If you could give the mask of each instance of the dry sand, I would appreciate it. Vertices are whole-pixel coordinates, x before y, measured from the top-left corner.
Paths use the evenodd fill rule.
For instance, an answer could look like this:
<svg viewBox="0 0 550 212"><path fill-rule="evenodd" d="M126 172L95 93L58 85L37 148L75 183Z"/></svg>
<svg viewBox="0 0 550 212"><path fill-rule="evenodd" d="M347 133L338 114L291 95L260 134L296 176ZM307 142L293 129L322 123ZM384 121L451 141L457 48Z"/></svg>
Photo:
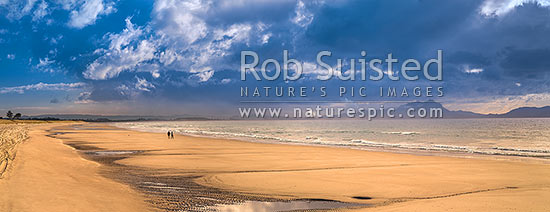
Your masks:
<svg viewBox="0 0 550 212"><path fill-rule="evenodd" d="M0 181L0 211L10 212L39 211L110 211L141 211L150 209L142 197L128 186L103 177L98 174L99 164L83 159L70 147L65 145L58 139L48 137L46 131L57 124L49 124L47 125L30 125L29 138L17 147L17 154L12 169L8 171Z"/></svg>
<svg viewBox="0 0 550 212"><path fill-rule="evenodd" d="M368 204L367 207L351 208L346 210L356 211L550 211L550 168L549 164L482 159L473 159L363 151L341 148L255 143L230 140L190 137L178 135L172 140L167 139L165 134L129 131L99 124L84 124L76 127L58 127L51 132L64 132L54 136L61 140L45 137L47 126L32 128L30 140L21 145L15 167L9 178L0 180L0 210L27 211L37 209L52 209L43 211L55 211L73 209L129 211L149 210L136 190L146 194L147 201L159 208L176 206L172 203L160 204L154 198L169 199L170 196L157 195L158 190L148 190L139 184L145 181L168 188L172 195L179 195L180 199L172 200L185 202L183 207L211 204L212 200L200 203L190 197L177 193L178 189L190 189L193 195L213 199L218 202L268 199L325 199ZM93 162L82 160L74 150L60 144L60 140L84 151L120 151L133 153L116 158L112 164L128 173L110 174L99 174L102 168ZM103 177L110 176L120 182L128 183L133 189Z"/></svg>

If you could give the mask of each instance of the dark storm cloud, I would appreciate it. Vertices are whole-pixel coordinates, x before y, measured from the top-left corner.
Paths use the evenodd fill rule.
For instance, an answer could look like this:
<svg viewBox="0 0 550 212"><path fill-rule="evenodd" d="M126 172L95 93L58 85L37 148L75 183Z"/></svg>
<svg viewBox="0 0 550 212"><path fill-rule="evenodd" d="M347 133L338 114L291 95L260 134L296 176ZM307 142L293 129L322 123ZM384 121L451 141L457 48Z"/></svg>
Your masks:
<svg viewBox="0 0 550 212"><path fill-rule="evenodd" d="M546 48L532 49L512 49L514 48L505 50L503 59L499 65L509 74L520 77L535 78L539 77L543 77L550 74L550 49Z"/></svg>
<svg viewBox="0 0 550 212"><path fill-rule="evenodd" d="M56 98L54 98L50 100L50 103L55 104L60 103L60 100Z"/></svg>
<svg viewBox="0 0 550 212"><path fill-rule="evenodd" d="M402 1L398 3L391 1L369 1L351 1L344 4L328 5L320 9L313 22L307 30L307 38L319 44L345 51L367 49L371 51L389 51L413 53L438 46L433 44L445 40L447 36L452 36L454 31L468 24L469 19L475 14L478 6L477 1L439 1L435 0L419 1Z"/></svg>

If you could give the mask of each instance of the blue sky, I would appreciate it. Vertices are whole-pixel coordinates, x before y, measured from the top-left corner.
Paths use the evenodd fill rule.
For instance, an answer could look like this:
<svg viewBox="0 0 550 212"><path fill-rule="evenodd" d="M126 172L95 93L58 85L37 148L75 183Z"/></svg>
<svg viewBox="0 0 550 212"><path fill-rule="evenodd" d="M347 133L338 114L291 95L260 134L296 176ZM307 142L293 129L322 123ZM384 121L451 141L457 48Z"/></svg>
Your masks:
<svg viewBox="0 0 550 212"><path fill-rule="evenodd" d="M306 76L314 75L317 67L312 65L319 50L329 50L340 58L357 58L361 50L367 51L370 57L384 58L390 52L400 59L413 58L423 61L435 57L437 48L444 50L444 82L430 85L427 81L409 82L366 82L382 86L413 86L424 85L445 86L445 98L439 99L447 108L489 113L500 113L519 106L550 106L550 0L462 0L444 1L436 0L346 1L227 0L223 1L176 0L57 0L53 1L33 0L18 1L0 0L0 111L12 110L29 114L65 113L114 114L153 114L158 115L181 114L217 114L235 113L239 100L240 86L289 86L289 82L241 82L239 72L240 50L256 50L262 58L281 58L283 49L288 49L292 57L307 63ZM343 83L337 80L322 82L306 77L290 86L359 85L364 82Z"/></svg>

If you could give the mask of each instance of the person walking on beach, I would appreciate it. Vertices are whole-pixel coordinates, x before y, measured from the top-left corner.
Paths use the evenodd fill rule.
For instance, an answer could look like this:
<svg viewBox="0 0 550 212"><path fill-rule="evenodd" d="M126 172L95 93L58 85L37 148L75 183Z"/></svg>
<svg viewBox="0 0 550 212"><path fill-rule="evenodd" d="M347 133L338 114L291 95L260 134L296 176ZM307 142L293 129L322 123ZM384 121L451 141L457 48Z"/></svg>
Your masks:
<svg viewBox="0 0 550 212"><path fill-rule="evenodd" d="M168 139L172 138L171 137L171 134L170 129L167 133Z"/></svg>
<svg viewBox="0 0 550 212"><path fill-rule="evenodd" d="M171 139L174 139L174 132L172 131L171 130L170 135Z"/></svg>

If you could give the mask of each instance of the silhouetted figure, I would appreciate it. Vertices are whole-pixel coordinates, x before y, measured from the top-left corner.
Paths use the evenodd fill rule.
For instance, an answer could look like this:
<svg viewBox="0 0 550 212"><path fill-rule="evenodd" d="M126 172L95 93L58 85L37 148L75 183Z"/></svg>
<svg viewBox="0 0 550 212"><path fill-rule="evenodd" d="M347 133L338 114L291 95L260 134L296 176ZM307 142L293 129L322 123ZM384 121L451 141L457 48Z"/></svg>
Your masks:
<svg viewBox="0 0 550 212"><path fill-rule="evenodd" d="M172 138L171 137L171 132L169 130L167 133L168 139Z"/></svg>
<svg viewBox="0 0 550 212"><path fill-rule="evenodd" d="M171 139L174 139L174 132L172 130L170 133Z"/></svg>

